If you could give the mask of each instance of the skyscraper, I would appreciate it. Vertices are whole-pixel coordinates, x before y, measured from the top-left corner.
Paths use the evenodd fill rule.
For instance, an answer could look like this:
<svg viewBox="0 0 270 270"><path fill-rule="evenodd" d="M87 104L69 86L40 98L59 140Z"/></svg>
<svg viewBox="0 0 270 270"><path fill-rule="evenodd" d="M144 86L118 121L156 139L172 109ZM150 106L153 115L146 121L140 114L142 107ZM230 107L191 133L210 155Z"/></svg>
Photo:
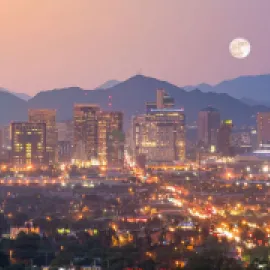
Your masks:
<svg viewBox="0 0 270 270"><path fill-rule="evenodd" d="M108 112L104 111L99 113L98 118L98 151L99 161L101 165L105 165L108 167L123 167L124 157L124 144L123 121L123 113L114 111L115 112Z"/></svg>
<svg viewBox="0 0 270 270"><path fill-rule="evenodd" d="M56 118L56 110L52 109L29 109L28 114L29 122L34 123L45 123L46 125L46 151L48 156L48 160L51 165L57 161L57 139Z"/></svg>
<svg viewBox="0 0 270 270"><path fill-rule="evenodd" d="M1 127L0 128L0 162L7 163L11 162L10 161L11 149L11 137L10 126L3 126Z"/></svg>
<svg viewBox="0 0 270 270"><path fill-rule="evenodd" d="M259 112L257 115L257 131L258 147L260 147L260 148L270 144L270 112Z"/></svg>
<svg viewBox="0 0 270 270"><path fill-rule="evenodd" d="M74 150L73 155L73 159L81 161L89 161L96 162L98 158L98 114L100 110L99 105L89 104L75 104L74 107L74 135L73 133L74 138L73 149Z"/></svg>
<svg viewBox="0 0 270 270"><path fill-rule="evenodd" d="M139 115L133 118L131 134L131 150L135 159L140 156L145 156L147 162L160 162L183 161L185 158L185 117L183 109L174 109L174 99L167 94L164 89L157 89L157 103L151 102L146 103L147 113L144 115Z"/></svg>
<svg viewBox="0 0 270 270"><path fill-rule="evenodd" d="M203 109L199 112L198 119L198 142L202 144L203 144L203 146L210 150L211 146L212 147L216 148L217 144L217 135L220 125L220 114L218 110L210 106L204 109Z"/></svg>
<svg viewBox="0 0 270 270"><path fill-rule="evenodd" d="M134 151L135 156L145 155L148 162L158 162L183 161L185 158L185 117L183 111L178 109L166 109L158 110L158 109L148 114L138 116L133 119L133 125Z"/></svg>
<svg viewBox="0 0 270 270"><path fill-rule="evenodd" d="M174 99L163 89L158 89L157 92L157 98L156 105L157 109L172 108L174 107Z"/></svg>
<svg viewBox="0 0 270 270"><path fill-rule="evenodd" d="M4 136L3 131L4 130L0 129L0 150L2 150L3 146L3 140Z"/></svg>
<svg viewBox="0 0 270 270"><path fill-rule="evenodd" d="M16 122L11 124L12 149L12 159L13 165L17 166L30 165L42 165L47 163L46 154L46 124L44 123Z"/></svg>
<svg viewBox="0 0 270 270"><path fill-rule="evenodd" d="M231 136L233 125L232 120L224 120L222 122L218 132L218 152L223 156L228 156L232 155L232 151Z"/></svg>
<svg viewBox="0 0 270 270"><path fill-rule="evenodd" d="M71 141L58 141L58 160L59 162L70 163L71 159L72 159L72 145Z"/></svg>
<svg viewBox="0 0 270 270"><path fill-rule="evenodd" d="M157 89L156 100L155 102L151 101L152 102L146 102L145 107L146 105L146 113L149 113L153 108L153 110L157 109L172 108L174 107L174 99L163 89Z"/></svg>
<svg viewBox="0 0 270 270"><path fill-rule="evenodd" d="M2 145L4 149L11 149L11 127L10 125L6 125L1 127L2 133Z"/></svg>
<svg viewBox="0 0 270 270"><path fill-rule="evenodd" d="M71 121L62 121L64 122L60 122L56 123L57 130L58 134L58 141L68 141L73 142L73 122Z"/></svg>

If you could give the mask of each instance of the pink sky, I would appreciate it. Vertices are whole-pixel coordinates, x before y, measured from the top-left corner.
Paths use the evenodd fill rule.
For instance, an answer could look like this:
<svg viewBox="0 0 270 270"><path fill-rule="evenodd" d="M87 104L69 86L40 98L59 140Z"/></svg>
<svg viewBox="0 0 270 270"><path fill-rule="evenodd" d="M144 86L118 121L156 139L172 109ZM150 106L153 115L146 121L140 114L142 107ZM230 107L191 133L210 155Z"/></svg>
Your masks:
<svg viewBox="0 0 270 270"><path fill-rule="evenodd" d="M169 81L178 85L197 84L203 82L214 83L241 75L270 73L270 0L248 0L48 0L44 1L32 0L1 0L0 7L0 86L19 92L33 94L41 90L77 85L86 89L92 89L110 79L124 80L139 72L146 75ZM236 37L244 37L250 40L252 47L251 55L246 60L238 60L231 57L228 50L229 42Z"/></svg>

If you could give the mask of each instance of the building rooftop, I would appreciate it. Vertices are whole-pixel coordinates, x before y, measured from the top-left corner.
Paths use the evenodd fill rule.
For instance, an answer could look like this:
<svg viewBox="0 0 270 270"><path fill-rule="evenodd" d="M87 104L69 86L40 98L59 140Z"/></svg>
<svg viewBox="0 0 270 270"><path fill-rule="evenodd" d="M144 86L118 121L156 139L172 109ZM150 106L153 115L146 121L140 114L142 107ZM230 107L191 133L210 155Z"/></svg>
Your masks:
<svg viewBox="0 0 270 270"><path fill-rule="evenodd" d="M205 108L200 110L201 111L205 111L214 112L218 112L218 109L215 108L211 106L209 106Z"/></svg>

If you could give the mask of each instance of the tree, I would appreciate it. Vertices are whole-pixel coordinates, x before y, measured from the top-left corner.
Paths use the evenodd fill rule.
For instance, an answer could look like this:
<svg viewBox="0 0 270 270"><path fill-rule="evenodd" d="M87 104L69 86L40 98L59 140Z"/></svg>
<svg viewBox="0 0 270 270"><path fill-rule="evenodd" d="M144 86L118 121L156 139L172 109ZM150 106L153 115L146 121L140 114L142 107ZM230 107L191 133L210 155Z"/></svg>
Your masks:
<svg viewBox="0 0 270 270"><path fill-rule="evenodd" d="M6 268L9 270L24 270L25 268L26 267L22 264L13 264L8 267Z"/></svg>
<svg viewBox="0 0 270 270"><path fill-rule="evenodd" d="M31 260L32 260L38 255L38 251L40 243L40 239L39 235L35 234L30 234L28 235L22 232L17 237L14 243L14 253L13 257L18 260L21 261L28 261L29 264Z"/></svg>
<svg viewBox="0 0 270 270"><path fill-rule="evenodd" d="M253 232L253 236L258 242L258 240L265 241L266 237L266 235L263 231L259 229L255 229Z"/></svg>
<svg viewBox="0 0 270 270"><path fill-rule="evenodd" d="M27 214L23 213L17 213L11 220L12 225L15 226L19 226L17 227L24 226L24 224L29 218Z"/></svg>
<svg viewBox="0 0 270 270"><path fill-rule="evenodd" d="M147 259L149 260L145 260L140 266L142 269L147 270L155 270L156 268L155 269L156 264L155 263L152 259Z"/></svg>
<svg viewBox="0 0 270 270"><path fill-rule="evenodd" d="M70 252L63 251L59 253L56 257L51 263L51 266L65 266L70 265L71 262L73 258L73 254Z"/></svg>
<svg viewBox="0 0 270 270"><path fill-rule="evenodd" d="M10 262L9 261L9 256L6 254L0 251L0 267L6 268L7 267L8 267Z"/></svg>
<svg viewBox="0 0 270 270"><path fill-rule="evenodd" d="M8 223L6 219L5 218L4 214L2 213L0 213L0 238L1 236L1 235L4 231L8 229Z"/></svg>

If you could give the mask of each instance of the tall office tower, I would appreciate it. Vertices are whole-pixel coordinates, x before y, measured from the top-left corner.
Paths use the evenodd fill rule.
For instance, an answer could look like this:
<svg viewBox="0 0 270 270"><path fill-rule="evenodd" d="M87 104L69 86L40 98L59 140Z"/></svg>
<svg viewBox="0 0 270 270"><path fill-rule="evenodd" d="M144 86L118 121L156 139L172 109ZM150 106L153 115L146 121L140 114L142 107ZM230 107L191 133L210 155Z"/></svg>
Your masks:
<svg viewBox="0 0 270 270"><path fill-rule="evenodd" d="M154 102L147 102L145 103L146 111L147 115L151 110L168 108L173 108L174 106L174 99L163 89L158 89L157 92L156 101Z"/></svg>
<svg viewBox="0 0 270 270"><path fill-rule="evenodd" d="M257 131L258 147L261 148L268 147L266 146L270 144L270 112L259 112L257 115Z"/></svg>
<svg viewBox="0 0 270 270"><path fill-rule="evenodd" d="M4 130L0 129L0 162L1 164L3 160L4 152L5 152L3 146L3 131Z"/></svg>
<svg viewBox="0 0 270 270"><path fill-rule="evenodd" d="M40 165L47 164L46 151L46 123L16 122L11 124L12 152L12 159L13 165L17 166L30 165Z"/></svg>
<svg viewBox="0 0 270 270"><path fill-rule="evenodd" d="M56 123L57 130L58 134L58 142L61 141L68 141L73 142L73 125L72 121L63 121L65 122L60 122Z"/></svg>
<svg viewBox="0 0 270 270"><path fill-rule="evenodd" d="M3 141L4 135L3 137L4 133L3 135L3 131L4 130L0 129L0 150L2 150L3 146Z"/></svg>
<svg viewBox="0 0 270 270"><path fill-rule="evenodd" d="M2 126L0 129L0 163L8 163L10 162L11 148L11 139L10 130L10 126Z"/></svg>
<svg viewBox="0 0 270 270"><path fill-rule="evenodd" d="M2 145L4 149L11 149L11 134L10 125L5 125L7 126L1 126L2 136Z"/></svg>
<svg viewBox="0 0 270 270"><path fill-rule="evenodd" d="M218 132L218 152L222 154L221 155L225 156L229 156L232 155L232 151L231 136L233 125L232 120L226 120L222 121L220 128Z"/></svg>
<svg viewBox="0 0 270 270"><path fill-rule="evenodd" d="M74 136L73 145L73 159L78 161L91 162L93 163L97 161L98 157L98 114L100 110L99 105L89 104L74 104L74 119L73 123L74 127L74 131L73 138Z"/></svg>
<svg viewBox="0 0 270 270"><path fill-rule="evenodd" d="M70 141L58 141L58 160L59 162L70 163L72 158L72 142Z"/></svg>
<svg viewBox="0 0 270 270"><path fill-rule="evenodd" d="M220 114L218 110L210 106L204 109L203 109L199 112L198 119L198 142L203 144L205 147L209 149L209 150L217 147L217 135L220 125Z"/></svg>
<svg viewBox="0 0 270 270"><path fill-rule="evenodd" d="M133 152L136 157L145 155L147 162L160 162L183 161L185 158L185 116L182 109L172 109L161 109L151 110L150 114L136 116L133 120Z"/></svg>
<svg viewBox="0 0 270 270"><path fill-rule="evenodd" d="M48 156L48 160L50 164L54 164L57 160L57 139L56 118L56 110L52 109L29 109L28 114L28 121L31 123L45 123L46 125L46 151Z"/></svg>
<svg viewBox="0 0 270 270"><path fill-rule="evenodd" d="M173 108L174 106L174 99L163 89L159 89L158 88L157 93L156 108L158 109L169 108Z"/></svg>
<svg viewBox="0 0 270 270"><path fill-rule="evenodd" d="M101 165L105 165L110 168L122 168L124 160L124 144L123 121L123 113L114 111L115 112L108 112L104 111L99 113L98 118L98 152L99 162Z"/></svg>

